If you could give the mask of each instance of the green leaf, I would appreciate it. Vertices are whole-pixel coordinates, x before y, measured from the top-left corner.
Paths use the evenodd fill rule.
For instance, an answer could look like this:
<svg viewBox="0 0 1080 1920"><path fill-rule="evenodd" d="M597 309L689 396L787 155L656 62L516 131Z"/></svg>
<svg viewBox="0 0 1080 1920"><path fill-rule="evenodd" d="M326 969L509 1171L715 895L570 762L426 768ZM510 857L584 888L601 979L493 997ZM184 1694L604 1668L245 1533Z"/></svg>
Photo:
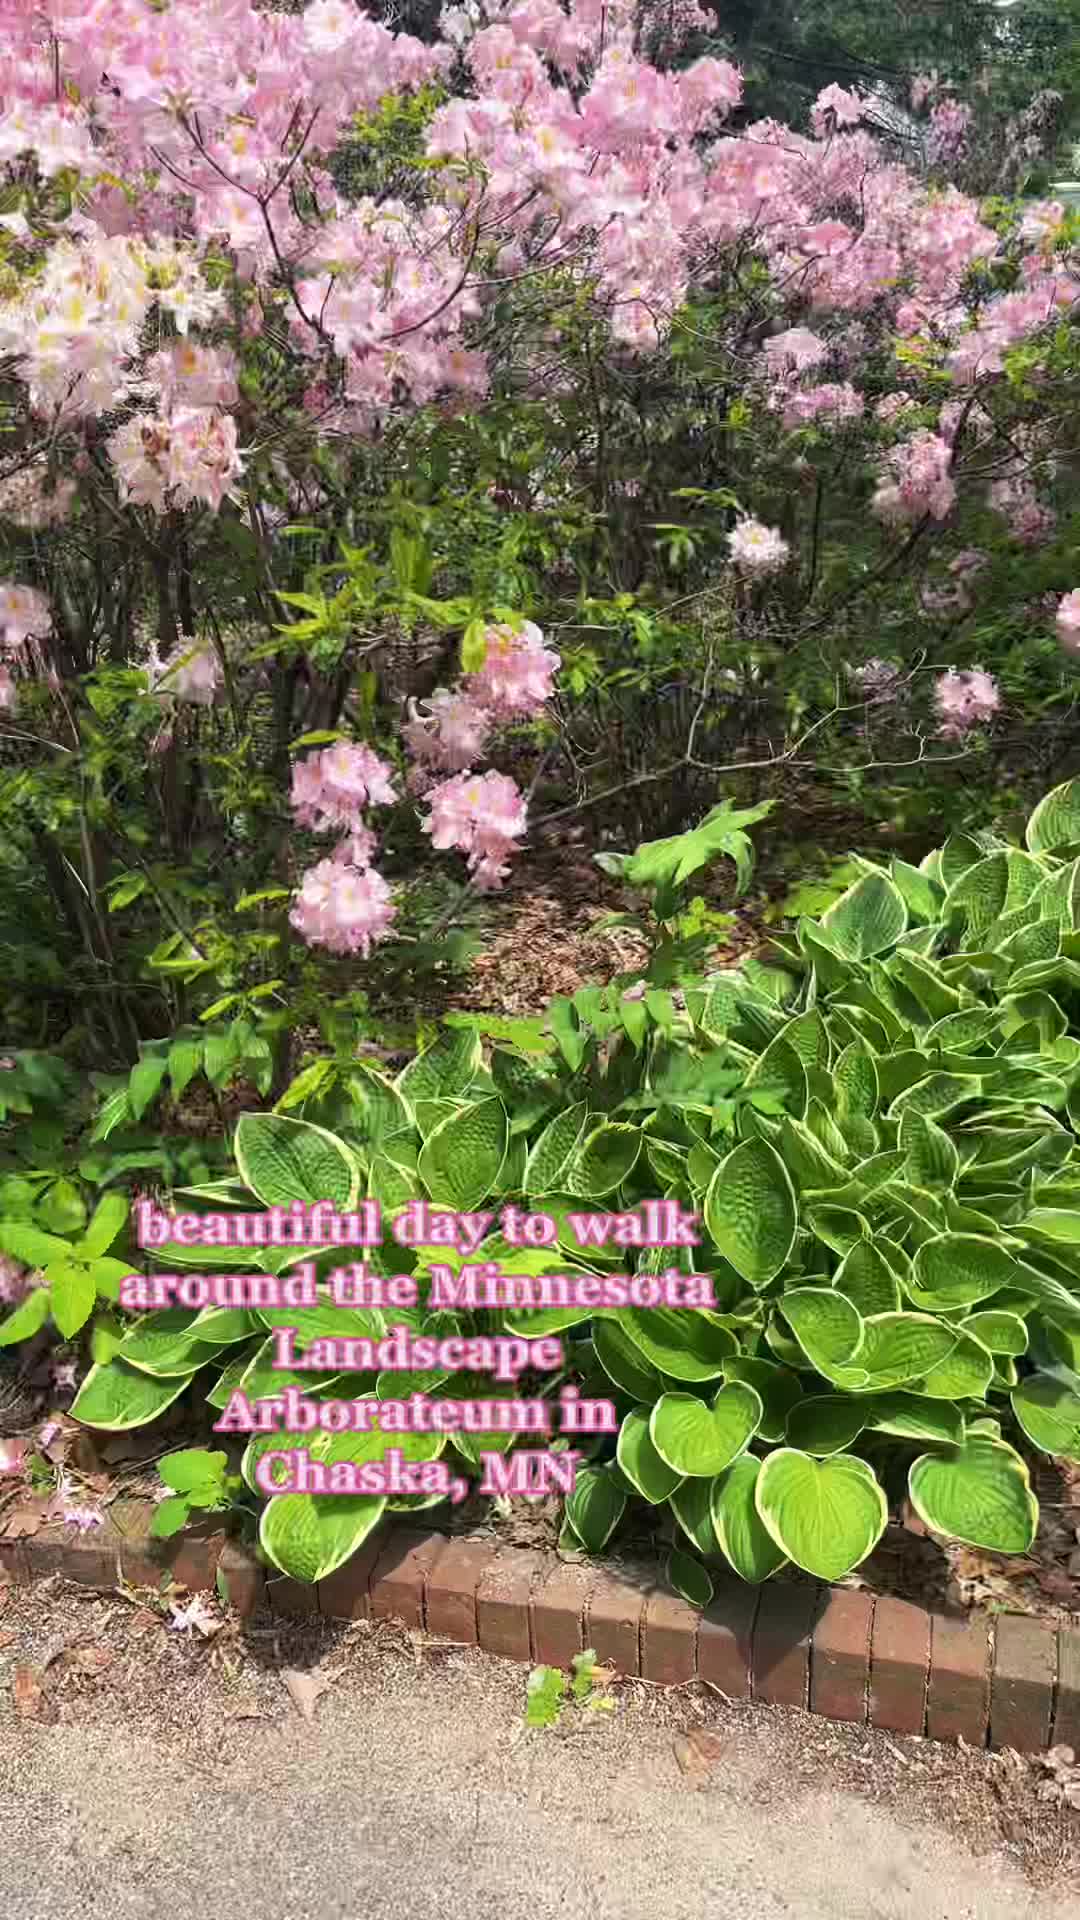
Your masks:
<svg viewBox="0 0 1080 1920"><path fill-rule="evenodd" d="M762 1401L763 1411L758 1433L759 1439L776 1443L784 1439L788 1414L802 1396L802 1386L797 1374L771 1360L759 1357L744 1357L740 1355L724 1363L723 1376L726 1382L739 1380L753 1387Z"/></svg>
<svg viewBox="0 0 1080 1920"><path fill-rule="evenodd" d="M310 1585L324 1578L348 1561L382 1520L387 1504L385 1499L356 1495L316 1495L289 1493L273 1496L262 1511L259 1528L259 1545L272 1564L281 1572Z"/></svg>
<svg viewBox="0 0 1080 1920"><path fill-rule="evenodd" d="M737 1352L738 1341L730 1330L706 1318L698 1311L673 1308L628 1308L618 1310L618 1325L648 1362L661 1373L680 1381L705 1381L719 1378L723 1373L726 1361Z"/></svg>
<svg viewBox="0 0 1080 1920"><path fill-rule="evenodd" d="M616 1455L620 1468L642 1498L652 1505L662 1504L679 1485L683 1476L668 1466L658 1453L652 1442L649 1429L650 1411L649 1406L636 1406L623 1418L618 1435Z"/></svg>
<svg viewBox="0 0 1080 1920"><path fill-rule="evenodd" d="M161 1501L156 1505L150 1528L150 1536L156 1538L170 1538L182 1530L188 1520L189 1506L185 1499L174 1496Z"/></svg>
<svg viewBox="0 0 1080 1920"><path fill-rule="evenodd" d="M739 1145L727 1156L715 1173L706 1197L704 1215L706 1229L718 1249L742 1277L755 1287L765 1287L783 1268L793 1247L797 1223L797 1206L790 1178L777 1152L763 1139L750 1139Z"/></svg>
<svg viewBox="0 0 1080 1920"><path fill-rule="evenodd" d="M875 1246L867 1242L858 1242L845 1255L834 1277L834 1287L844 1295L864 1318L897 1310L900 1305L900 1288L888 1262Z"/></svg>
<svg viewBox="0 0 1080 1920"><path fill-rule="evenodd" d="M588 1110L585 1102L578 1102L560 1112L543 1130L529 1153L523 1176L523 1191L532 1198L562 1191L559 1181L584 1130Z"/></svg>
<svg viewBox="0 0 1080 1920"><path fill-rule="evenodd" d="M759 1517L774 1542L797 1567L826 1581L838 1581L860 1564L871 1552L884 1531L889 1513L886 1498L870 1467L857 1457L841 1453L820 1461L794 1449L786 1448L772 1452L762 1465L757 1481L756 1501Z"/></svg>
<svg viewBox="0 0 1080 1920"><path fill-rule="evenodd" d="M1028 1441L1039 1450L1057 1458L1080 1461L1080 1396L1048 1374L1034 1374L1024 1379L1010 1396L1013 1412Z"/></svg>
<svg viewBox="0 0 1080 1920"><path fill-rule="evenodd" d="M478 1033L470 1029L452 1029L419 1054L399 1075L395 1085L411 1106L424 1099L453 1099L463 1094L475 1078L482 1064L482 1049Z"/></svg>
<svg viewBox="0 0 1080 1920"><path fill-rule="evenodd" d="M202 1034L192 1037L179 1037L173 1040L167 1056L167 1068L174 1099L180 1100L189 1084L201 1067L204 1053L205 1038Z"/></svg>
<svg viewBox="0 0 1080 1920"><path fill-rule="evenodd" d="M1038 1520L1038 1504L1030 1488L1028 1470L1019 1455L1006 1443L987 1434L969 1433L963 1447L924 1455L914 1462L909 1473L909 1492L914 1509L929 1531L979 1548L1010 1554L1026 1554L1034 1539Z"/></svg>
<svg viewBox="0 0 1080 1920"><path fill-rule="evenodd" d="M817 1457L825 1457L843 1452L854 1443L869 1422L872 1409L870 1403L847 1395L820 1395L807 1397L792 1409L788 1420L786 1438L790 1447Z"/></svg>
<svg viewBox="0 0 1080 1920"><path fill-rule="evenodd" d="M601 1553L621 1519L626 1505L626 1496L611 1474L600 1469L588 1467L578 1472L574 1489L566 1501L566 1513L570 1523L586 1551L593 1553Z"/></svg>
<svg viewBox="0 0 1080 1920"><path fill-rule="evenodd" d="M834 1377L843 1385L850 1385L857 1390L888 1390L921 1378L943 1365L957 1346L957 1335L954 1329L928 1315L904 1312L896 1312L876 1316L863 1322L863 1341L857 1355L856 1366L863 1379L848 1381L844 1367L836 1368Z"/></svg>
<svg viewBox="0 0 1080 1920"><path fill-rule="evenodd" d="M525 1721L526 1726L532 1728L543 1728L557 1724L561 1715L562 1704L567 1685L567 1676L560 1669L544 1666L533 1668L528 1676Z"/></svg>
<svg viewBox="0 0 1080 1920"><path fill-rule="evenodd" d="M737 1575L748 1584L760 1584L786 1564L787 1556L776 1544L762 1523L756 1506L756 1490L762 1462L747 1452L711 1484L710 1491L712 1521L718 1544Z"/></svg>
<svg viewBox="0 0 1080 1920"><path fill-rule="evenodd" d="M958 1408L944 1400L932 1400L920 1394L904 1392L876 1395L868 1404L868 1424L871 1429L903 1438L934 1441L953 1446L962 1445L965 1437L965 1421Z"/></svg>
<svg viewBox="0 0 1080 1920"><path fill-rule="evenodd" d="M86 1208L78 1187L70 1179L60 1178L49 1186L37 1204L37 1215L46 1230L59 1234L71 1234L79 1232L86 1220Z"/></svg>
<svg viewBox="0 0 1080 1920"><path fill-rule="evenodd" d="M949 1311L977 1304L1004 1289L1017 1286L1019 1280L1017 1265L1006 1249L988 1238L966 1234L945 1234L926 1241L917 1250L909 1293L914 1305L929 1311Z"/></svg>
<svg viewBox="0 0 1080 1920"><path fill-rule="evenodd" d="M666 1393L654 1404L649 1423L649 1435L659 1456L675 1473L690 1477L711 1478L725 1469L746 1447L761 1423L762 1401L754 1389L739 1381L721 1388L710 1405L690 1394Z"/></svg>
<svg viewBox="0 0 1080 1920"><path fill-rule="evenodd" d="M903 895L897 886L883 874L870 873L857 880L822 917L821 928L835 949L849 959L862 960L893 947L908 927L908 912Z"/></svg>
<svg viewBox="0 0 1080 1920"><path fill-rule="evenodd" d="M163 1056L144 1056L131 1071L127 1089L128 1099L134 1119L138 1122L157 1095L166 1071L167 1062Z"/></svg>
<svg viewBox="0 0 1080 1920"><path fill-rule="evenodd" d="M945 1359L926 1374L920 1383L919 1390L922 1395L944 1400L981 1399L985 1397L993 1378L994 1368L993 1356L976 1340L958 1329L956 1343Z"/></svg>
<svg viewBox="0 0 1080 1920"><path fill-rule="evenodd" d="M638 1127L624 1124L604 1123L585 1137L565 1166L566 1190L569 1194L599 1200L616 1191L630 1176L641 1152L642 1134Z"/></svg>
<svg viewBox="0 0 1080 1920"><path fill-rule="evenodd" d="M1028 820L1025 836L1026 846L1034 854L1052 852L1080 844L1080 781L1072 780L1055 787L1039 802Z"/></svg>
<svg viewBox="0 0 1080 1920"><path fill-rule="evenodd" d="M418 1160L418 1174L433 1202L460 1211L472 1211L495 1190L507 1149L509 1133L506 1111L500 1099L493 1096L445 1119L428 1135Z"/></svg>
<svg viewBox="0 0 1080 1920"><path fill-rule="evenodd" d="M58 1262L49 1269L52 1298L52 1316L60 1332L69 1340L85 1324L93 1308L96 1296L95 1284L87 1267L72 1261Z"/></svg>
<svg viewBox="0 0 1080 1920"><path fill-rule="evenodd" d="M73 1418L85 1425L106 1431L127 1431L153 1422L185 1389L192 1374L166 1378L159 1378L126 1366L119 1358L105 1365L94 1365L87 1375L70 1410Z"/></svg>
<svg viewBox="0 0 1080 1920"><path fill-rule="evenodd" d="M342 1141L326 1130L308 1122L268 1113L243 1113L237 1123L235 1141L236 1161L243 1182L267 1207L288 1206L295 1199L310 1205L324 1199L340 1213L356 1208L361 1178L359 1164Z"/></svg>
<svg viewBox="0 0 1080 1920"><path fill-rule="evenodd" d="M715 1481L701 1478L687 1478L670 1496L668 1504L683 1532L700 1553L708 1557L715 1554L718 1543L713 1521L712 1498Z"/></svg>
<svg viewBox="0 0 1080 1920"><path fill-rule="evenodd" d="M39 1331L48 1319L50 1312L50 1295L48 1287L37 1287L32 1289L0 1324L0 1347L10 1346L29 1338Z"/></svg>
<svg viewBox="0 0 1080 1920"><path fill-rule="evenodd" d="M650 1405L662 1390L660 1373L645 1357L615 1318L597 1318L593 1328L593 1343L597 1358L614 1385L634 1400Z"/></svg>
<svg viewBox="0 0 1080 1920"><path fill-rule="evenodd" d="M0 1220L0 1250L29 1267L44 1268L56 1260L70 1257L73 1250L69 1241L45 1233L19 1220Z"/></svg>
<svg viewBox="0 0 1080 1920"><path fill-rule="evenodd" d="M672 1589L692 1607L703 1609L709 1605L713 1597L714 1589L712 1580L706 1568L691 1556L673 1547L668 1556L665 1569L667 1580Z"/></svg>
<svg viewBox="0 0 1080 1920"><path fill-rule="evenodd" d="M1017 1313L999 1308L985 1310L969 1316L960 1323L961 1331L977 1341L992 1354L1016 1358L1024 1354L1028 1347L1028 1330L1024 1320Z"/></svg>
<svg viewBox="0 0 1080 1920"><path fill-rule="evenodd" d="M227 1454L222 1451L209 1452L199 1448L187 1448L165 1456L158 1464L158 1471L166 1486L178 1493L188 1493L209 1486L223 1487L228 1465Z"/></svg>
<svg viewBox="0 0 1080 1920"><path fill-rule="evenodd" d="M781 1297L778 1306L811 1365L828 1378L838 1366L849 1367L857 1361L863 1338L863 1323L859 1314L848 1299L834 1289L818 1287L795 1288Z"/></svg>
<svg viewBox="0 0 1080 1920"><path fill-rule="evenodd" d="M105 1254L127 1222L128 1216L128 1204L124 1194L116 1192L107 1192L99 1202L77 1247L77 1252L88 1260L95 1260Z"/></svg>

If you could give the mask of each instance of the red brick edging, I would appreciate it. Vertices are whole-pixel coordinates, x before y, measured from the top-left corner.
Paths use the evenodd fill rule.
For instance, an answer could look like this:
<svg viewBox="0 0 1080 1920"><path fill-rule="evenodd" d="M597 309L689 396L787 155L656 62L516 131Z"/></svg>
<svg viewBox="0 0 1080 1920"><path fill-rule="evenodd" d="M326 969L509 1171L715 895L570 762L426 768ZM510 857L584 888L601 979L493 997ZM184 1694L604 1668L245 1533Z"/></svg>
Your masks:
<svg viewBox="0 0 1080 1920"><path fill-rule="evenodd" d="M658 1567L563 1562L553 1555L403 1527L383 1528L340 1570L313 1588L274 1574L211 1525L192 1528L168 1542L150 1538L151 1502L114 1501L103 1527L80 1537L52 1522L27 1539L0 1539L0 1572L18 1582L57 1572L90 1587L156 1587L169 1578L193 1592L212 1589L220 1572L230 1603L245 1617L265 1603L278 1615L314 1614L335 1619L395 1619L448 1640L524 1662L568 1667L577 1652L593 1647L600 1662L624 1674L671 1686L699 1678L731 1697L801 1707L830 1718L946 1740L1035 1752L1062 1742L1080 1748L1080 1632L1021 1615L933 1615L910 1603L861 1590L775 1580L758 1589L720 1578L710 1608L700 1614L668 1590Z"/></svg>

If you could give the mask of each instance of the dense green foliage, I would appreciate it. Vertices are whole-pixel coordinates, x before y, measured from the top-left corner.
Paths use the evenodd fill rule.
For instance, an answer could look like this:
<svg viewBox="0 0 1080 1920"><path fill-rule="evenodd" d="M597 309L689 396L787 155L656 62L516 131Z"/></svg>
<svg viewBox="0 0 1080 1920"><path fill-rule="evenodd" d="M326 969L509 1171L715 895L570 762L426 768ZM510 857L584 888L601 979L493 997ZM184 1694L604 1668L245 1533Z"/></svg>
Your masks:
<svg viewBox="0 0 1080 1920"><path fill-rule="evenodd" d="M562 1335L572 1380L618 1408L618 1438L596 1437L567 1506L566 1542L599 1551L637 1498L678 1524L669 1573L681 1591L706 1599L709 1562L726 1561L746 1580L762 1580L787 1561L829 1580L859 1565L905 1491L932 1532L1009 1554L1030 1546L1038 1514L1025 1459L1034 1452L1080 1460L1080 1148L1080 784L1066 784L1035 808L1021 848L992 833L953 836L918 867L856 860L859 877L822 916L776 938L775 961L709 977L672 932L688 883L719 852L748 867L747 818L725 812L693 833L640 848L622 876L648 896L653 955L645 972L552 1004L543 1023L461 1016L392 1083L369 1063L312 1062L291 1090L290 1115L244 1115L227 1177L177 1188L172 1204L217 1210L329 1198L340 1212L376 1196L387 1219L418 1193L455 1212L522 1202L558 1222L558 1245L525 1253L490 1235L475 1255L517 1275L611 1273L627 1254L578 1244L569 1213L626 1211L660 1194L701 1215L700 1246L642 1252L640 1271L688 1264L713 1279L712 1310L560 1308L393 1314L416 1330ZM272 1326L295 1320L303 1338L382 1331L384 1315L334 1307L287 1312L170 1311L119 1324L107 1306L95 1310L109 1339L75 1401L75 1418L112 1431L149 1423L190 1388L221 1409L237 1384L253 1399L292 1384L323 1397L388 1399L405 1390L403 1376L287 1376L269 1367ZM124 1208L108 1195L87 1225L77 1189L62 1234L40 1227L46 1202L6 1180L0 1249L49 1271L0 1331L9 1342L52 1316L67 1333L114 1292ZM260 1542L273 1564L313 1580L345 1560L387 1508L385 1500L282 1494L261 1508ZM417 1461L456 1449L463 1473L514 1436L384 1434L253 1435L242 1462L250 1509L261 1451L307 1444L323 1460L368 1460L399 1444ZM283 1272L306 1257L302 1247L248 1251L169 1244L149 1257L152 1268ZM364 1254L374 1272L426 1271L462 1258L443 1247L402 1248L389 1240ZM490 1398L491 1379L454 1374L411 1376L413 1391ZM224 1500L223 1462L185 1476L204 1505ZM322 1275L348 1255L306 1252Z"/></svg>

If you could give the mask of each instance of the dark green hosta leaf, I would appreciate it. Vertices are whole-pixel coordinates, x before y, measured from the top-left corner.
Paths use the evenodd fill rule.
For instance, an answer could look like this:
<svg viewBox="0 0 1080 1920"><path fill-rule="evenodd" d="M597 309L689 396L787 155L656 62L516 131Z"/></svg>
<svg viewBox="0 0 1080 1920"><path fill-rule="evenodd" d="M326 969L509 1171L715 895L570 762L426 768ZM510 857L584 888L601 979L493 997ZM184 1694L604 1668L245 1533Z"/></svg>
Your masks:
<svg viewBox="0 0 1080 1920"><path fill-rule="evenodd" d="M669 1465L658 1453L650 1437L650 1407L638 1406L631 1410L622 1420L617 1441L617 1461L623 1473L639 1495L652 1505L662 1504L680 1486L683 1475Z"/></svg>
<svg viewBox="0 0 1080 1920"><path fill-rule="evenodd" d="M559 1183L585 1127L588 1111L587 1104L582 1101L567 1107L553 1118L534 1143L527 1160L523 1180L524 1192L532 1197L563 1191Z"/></svg>
<svg viewBox="0 0 1080 1920"><path fill-rule="evenodd" d="M758 1434L760 1439L774 1443L784 1439L789 1411L802 1398L802 1386L797 1374L775 1362L764 1358L739 1356L724 1362L724 1378L726 1382L739 1380L753 1387L760 1397L763 1409Z"/></svg>
<svg viewBox="0 0 1080 1920"><path fill-rule="evenodd" d="M992 1354L1015 1358L1025 1354L1028 1346L1028 1330L1024 1320L1019 1314L996 1307L970 1315L960 1322L960 1330L976 1340Z"/></svg>
<svg viewBox="0 0 1080 1920"><path fill-rule="evenodd" d="M979 1097L982 1084L977 1077L940 1072L931 1073L908 1087L893 1100L886 1116L893 1124L899 1124L906 1112L913 1111L927 1118L938 1118Z"/></svg>
<svg viewBox="0 0 1080 1920"><path fill-rule="evenodd" d="M185 1389L194 1374L162 1378L125 1366L121 1360L115 1359L107 1364L93 1366L85 1378L71 1408L72 1417L86 1426L108 1431L126 1431L148 1424L160 1416Z"/></svg>
<svg viewBox="0 0 1080 1920"><path fill-rule="evenodd" d="M668 1556L665 1569L668 1582L674 1592L695 1608L703 1609L711 1603L714 1590L712 1579L705 1567L690 1555L673 1548Z"/></svg>
<svg viewBox="0 0 1080 1920"><path fill-rule="evenodd" d="M1054 1457L1080 1461L1080 1396L1048 1374L1034 1374L1025 1379L1010 1396L1014 1414L1026 1437L1036 1448Z"/></svg>
<svg viewBox="0 0 1080 1920"><path fill-rule="evenodd" d="M790 1447L817 1457L824 1457L843 1452L854 1443L870 1420L872 1404L845 1394L809 1396L793 1407L787 1422L786 1440Z"/></svg>
<svg viewBox="0 0 1080 1920"><path fill-rule="evenodd" d="M870 1240L869 1223L861 1213L851 1209L833 1205L807 1205L804 1211L805 1224L814 1238L843 1257L853 1248Z"/></svg>
<svg viewBox="0 0 1080 1920"><path fill-rule="evenodd" d="M863 1321L852 1304L844 1295L831 1288L806 1287L791 1290L782 1297L778 1304L800 1347L813 1367L829 1378L837 1367L857 1365L863 1337Z"/></svg>
<svg viewBox="0 0 1080 1920"><path fill-rule="evenodd" d="M808 1097L806 1068L799 1054L791 1044L785 1031L772 1040L750 1070L743 1084L743 1091L746 1096L773 1096L779 1106L800 1121L806 1113Z"/></svg>
<svg viewBox="0 0 1080 1920"><path fill-rule="evenodd" d="M718 1543L713 1522L712 1496L716 1481L704 1478L686 1478L670 1497L668 1504L682 1530L700 1553L709 1557L716 1552Z"/></svg>
<svg viewBox="0 0 1080 1920"><path fill-rule="evenodd" d="M965 1420L959 1409L945 1400L932 1400L920 1394L905 1392L881 1393L868 1403L868 1426L873 1430L908 1439L939 1442L950 1445L962 1445L965 1437Z"/></svg>
<svg viewBox="0 0 1080 1920"><path fill-rule="evenodd" d="M941 1363L927 1372L919 1384L919 1392L928 1397L945 1400L984 1399L994 1377L994 1357L975 1339L958 1328L956 1342L951 1351Z"/></svg>
<svg viewBox="0 0 1080 1920"><path fill-rule="evenodd" d="M957 1334L950 1326L925 1314L897 1312L884 1314L863 1321L863 1339L849 1380L847 1368L835 1368L831 1377L854 1391L885 1391L922 1378L945 1363L957 1344Z"/></svg>
<svg viewBox="0 0 1080 1920"><path fill-rule="evenodd" d="M756 1503L760 1519L778 1548L801 1569L828 1582L841 1579L868 1556L883 1533L888 1517L887 1500L870 1467L861 1459L842 1453L820 1461L789 1447L773 1451L764 1462L757 1479Z"/></svg>
<svg viewBox="0 0 1080 1920"><path fill-rule="evenodd" d="M672 1308L629 1308L619 1310L618 1324L647 1361L660 1372L680 1381L705 1381L719 1378L723 1373L725 1362L737 1352L738 1342L732 1331L710 1319L701 1311Z"/></svg>
<svg viewBox="0 0 1080 1920"><path fill-rule="evenodd" d="M922 1188L953 1188L959 1172L959 1154L953 1141L947 1133L933 1121L909 1107L903 1112L899 1133L899 1145L907 1153L910 1176L914 1184Z"/></svg>
<svg viewBox="0 0 1080 1920"><path fill-rule="evenodd" d="M977 935L992 925L1004 911L1009 885L1008 855L1000 850L968 867L950 888L942 910L942 917L947 921L962 919L966 924L968 936Z"/></svg>
<svg viewBox="0 0 1080 1920"><path fill-rule="evenodd" d="M1028 1470L1019 1455L1007 1444L988 1435L971 1432L962 1447L924 1455L914 1462L909 1473L909 1492L914 1509L931 1532L981 1548L1011 1554L1026 1553L1034 1540L1039 1508L1030 1488Z"/></svg>
<svg viewBox="0 0 1080 1920"><path fill-rule="evenodd" d="M706 1228L716 1247L743 1278L756 1287L765 1286L781 1271L791 1252L797 1224L797 1209L794 1191L782 1160L773 1148L762 1140L749 1140L734 1149L717 1170L706 1197L704 1215Z"/></svg>
<svg viewBox="0 0 1080 1920"><path fill-rule="evenodd" d="M944 1234L928 1241L917 1250L909 1294L915 1306L928 1311L948 1311L975 1305L1018 1283L1019 1275L1017 1264L1005 1248L991 1240L969 1234Z"/></svg>
<svg viewBox="0 0 1080 1920"><path fill-rule="evenodd" d="M593 1330L593 1345L600 1364L615 1386L636 1401L650 1404L663 1391L661 1375L626 1332L617 1318L597 1318Z"/></svg>
<svg viewBox="0 0 1080 1920"><path fill-rule="evenodd" d="M574 1490L566 1500L566 1511L570 1524L586 1550L591 1553L601 1553L621 1519L626 1505L626 1496L609 1473L597 1468L585 1468L578 1473Z"/></svg>
<svg viewBox="0 0 1080 1920"><path fill-rule="evenodd" d="M885 1257L874 1244L859 1241L845 1256L834 1278L835 1288L844 1295L864 1318L898 1310L900 1306L900 1287Z"/></svg>
<svg viewBox="0 0 1080 1920"><path fill-rule="evenodd" d="M722 1387L710 1404L688 1394L665 1393L653 1407L649 1423L649 1434L656 1452L671 1470L685 1477L710 1478L723 1471L745 1448L761 1423L762 1401L754 1389L739 1381Z"/></svg>

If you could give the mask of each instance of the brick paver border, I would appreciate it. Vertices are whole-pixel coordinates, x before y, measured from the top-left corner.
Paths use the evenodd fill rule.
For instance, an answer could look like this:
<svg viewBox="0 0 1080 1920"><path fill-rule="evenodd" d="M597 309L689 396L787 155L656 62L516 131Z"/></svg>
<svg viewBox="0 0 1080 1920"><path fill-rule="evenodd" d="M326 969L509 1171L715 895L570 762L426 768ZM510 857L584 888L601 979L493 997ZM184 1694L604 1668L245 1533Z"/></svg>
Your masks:
<svg viewBox="0 0 1080 1920"><path fill-rule="evenodd" d="M348 1562L315 1588L275 1574L208 1521L166 1542L150 1537L151 1501L114 1501L102 1527L80 1537L52 1522L22 1540L0 1538L0 1575L19 1583L54 1572L93 1588L156 1587L168 1576L192 1592L212 1590L220 1573L232 1605L245 1618L264 1605L282 1616L311 1615L340 1620L397 1619L450 1641L525 1662L565 1666L586 1646L615 1671L667 1686L701 1679L732 1699L802 1706L830 1718L900 1732L1033 1752L1061 1742L1080 1747L1080 1632L1022 1615L935 1615L892 1597L780 1579L755 1589L721 1577L710 1607L700 1614L670 1592L656 1564L566 1563L554 1555L404 1526L385 1526Z"/></svg>

